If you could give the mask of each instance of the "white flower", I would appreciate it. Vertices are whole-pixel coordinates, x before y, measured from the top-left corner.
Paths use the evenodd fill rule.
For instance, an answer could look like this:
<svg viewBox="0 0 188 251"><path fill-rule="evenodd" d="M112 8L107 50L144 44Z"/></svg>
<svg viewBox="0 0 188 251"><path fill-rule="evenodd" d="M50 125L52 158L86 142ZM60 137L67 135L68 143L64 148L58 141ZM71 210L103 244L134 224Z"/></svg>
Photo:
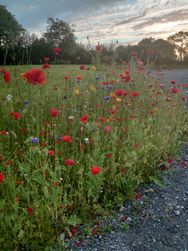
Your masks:
<svg viewBox="0 0 188 251"><path fill-rule="evenodd" d="M7 102L8 101L11 101L12 99L12 95L8 94L6 97Z"/></svg>
<svg viewBox="0 0 188 251"><path fill-rule="evenodd" d="M84 140L85 144L88 144L89 142L89 138L85 138Z"/></svg>
<svg viewBox="0 0 188 251"><path fill-rule="evenodd" d="M73 120L74 118L74 116L69 116L68 118L69 120Z"/></svg>

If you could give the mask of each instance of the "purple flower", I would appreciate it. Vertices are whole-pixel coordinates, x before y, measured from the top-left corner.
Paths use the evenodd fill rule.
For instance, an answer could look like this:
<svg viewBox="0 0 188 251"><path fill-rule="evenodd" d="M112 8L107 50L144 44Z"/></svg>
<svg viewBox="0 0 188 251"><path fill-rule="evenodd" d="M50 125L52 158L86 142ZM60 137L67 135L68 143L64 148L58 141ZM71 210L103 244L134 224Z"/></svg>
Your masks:
<svg viewBox="0 0 188 251"><path fill-rule="evenodd" d="M35 138L31 138L33 139L31 140L33 144L35 144L39 143L39 139L37 137L33 137Z"/></svg>
<svg viewBox="0 0 188 251"><path fill-rule="evenodd" d="M24 101L24 106L28 106L29 105L29 101L27 100Z"/></svg>
<svg viewBox="0 0 188 251"><path fill-rule="evenodd" d="M111 97L109 96L105 96L104 99L105 101L109 101Z"/></svg>

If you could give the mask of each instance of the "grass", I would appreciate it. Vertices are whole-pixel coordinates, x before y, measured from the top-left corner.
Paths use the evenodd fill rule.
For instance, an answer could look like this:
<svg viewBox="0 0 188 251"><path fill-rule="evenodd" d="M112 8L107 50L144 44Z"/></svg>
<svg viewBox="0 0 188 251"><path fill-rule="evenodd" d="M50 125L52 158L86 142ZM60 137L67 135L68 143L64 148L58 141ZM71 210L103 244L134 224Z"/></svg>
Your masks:
<svg viewBox="0 0 188 251"><path fill-rule="evenodd" d="M75 234L75 230L83 223L97 215L106 215L110 209L122 205L125 200L137 198L137 188L140 183L156 180L160 172L161 165L169 165L168 160L177 154L182 138L187 131L187 115L182 98L181 86L177 86L177 93L172 93L172 85L168 82L164 89L154 80L149 78L144 70L138 70L134 60L124 68L120 66L98 66L96 70L90 66L88 70L81 71L78 66L71 65L67 66L54 65L46 72L47 82L43 85L31 85L19 75L28 70L26 66L6 67L12 74L11 83L0 82L1 87L0 98L0 173L5 177L0 179L0 216L0 246L5 250L51 250L57 242L63 250L65 243L60 237L61 232L70 238ZM122 74L131 76L131 81L124 81ZM20 119L15 119L11 112L16 112L21 115ZM63 136L71 136L72 142L65 142ZM83 79L79 81L75 80L77 75L82 75ZM68 76L68 80L64 80L64 76Z"/></svg>

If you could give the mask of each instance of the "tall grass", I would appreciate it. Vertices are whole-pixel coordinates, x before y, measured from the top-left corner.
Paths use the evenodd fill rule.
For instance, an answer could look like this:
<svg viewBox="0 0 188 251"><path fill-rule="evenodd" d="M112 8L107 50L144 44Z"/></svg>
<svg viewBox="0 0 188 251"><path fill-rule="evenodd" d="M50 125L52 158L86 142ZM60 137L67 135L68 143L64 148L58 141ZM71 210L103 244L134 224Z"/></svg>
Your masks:
<svg viewBox="0 0 188 251"><path fill-rule="evenodd" d="M165 163L177 153L183 136L187 130L187 115L182 98L182 93L172 93L172 87L170 83L166 83L165 87L161 88L158 82L147 75L147 70L138 70L134 62L124 68L123 66L102 66L101 70L89 70L81 71L78 66L52 66L47 73L47 83L41 86L29 84L20 75L27 70L24 66L10 68L13 77L11 84L6 84L1 80L0 105L0 172L4 177L0 184L0 245L3 250L46 250L55 243L59 243L63 249L64 243L59 236L63 232L70 236L72 228L84 222L95 214L98 208L106 210L122 204L127 199L133 199L139 184L148 181L160 172L159 162ZM119 75L129 68L131 81L126 83ZM13 111L21 114L21 118L17 119L10 115ZM71 136L73 142L65 142L62 136ZM78 74L84 78L80 81L75 80ZM54 107L57 116L52 116L51 110ZM68 80L63 79L66 74Z"/></svg>

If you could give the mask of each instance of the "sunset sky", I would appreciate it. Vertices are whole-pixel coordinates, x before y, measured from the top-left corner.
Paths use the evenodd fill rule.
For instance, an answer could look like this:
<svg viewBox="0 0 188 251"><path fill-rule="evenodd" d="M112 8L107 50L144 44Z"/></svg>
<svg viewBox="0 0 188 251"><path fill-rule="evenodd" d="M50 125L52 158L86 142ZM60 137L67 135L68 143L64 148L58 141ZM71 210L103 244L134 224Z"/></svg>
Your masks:
<svg viewBox="0 0 188 251"><path fill-rule="evenodd" d="M145 37L164 38L181 30L188 31L188 0L54 0L56 1L48 0L0 0L0 4L5 5L10 12L14 14L19 23L30 32L33 32L39 35L45 31L47 23L46 22L48 17L59 18L71 24L78 42L87 43L87 36L89 36L92 44L96 44L98 41L102 43L108 43L115 42L117 39L121 44L132 43L136 43Z"/></svg>

